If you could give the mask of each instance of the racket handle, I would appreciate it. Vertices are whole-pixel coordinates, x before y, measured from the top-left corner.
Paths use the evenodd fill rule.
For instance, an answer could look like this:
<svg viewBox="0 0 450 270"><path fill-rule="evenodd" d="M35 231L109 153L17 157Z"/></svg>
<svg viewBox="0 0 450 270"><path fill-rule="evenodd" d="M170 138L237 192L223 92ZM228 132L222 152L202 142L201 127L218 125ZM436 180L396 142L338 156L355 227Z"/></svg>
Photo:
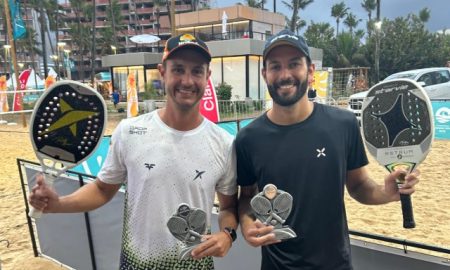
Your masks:
<svg viewBox="0 0 450 270"><path fill-rule="evenodd" d="M407 229L415 228L415 224L413 212L411 197L410 195L402 194L400 194L401 205L402 209L403 217L403 227Z"/></svg>
<svg viewBox="0 0 450 270"><path fill-rule="evenodd" d="M31 206L28 215L30 218L37 219L41 218L43 212ZM57 176L54 175L50 173L49 174L45 173L44 174L45 184L49 187L50 187L54 184L53 183Z"/></svg>
<svg viewBox="0 0 450 270"><path fill-rule="evenodd" d="M38 219L42 217L43 212L31 206L31 209L29 211L28 216L34 219Z"/></svg>

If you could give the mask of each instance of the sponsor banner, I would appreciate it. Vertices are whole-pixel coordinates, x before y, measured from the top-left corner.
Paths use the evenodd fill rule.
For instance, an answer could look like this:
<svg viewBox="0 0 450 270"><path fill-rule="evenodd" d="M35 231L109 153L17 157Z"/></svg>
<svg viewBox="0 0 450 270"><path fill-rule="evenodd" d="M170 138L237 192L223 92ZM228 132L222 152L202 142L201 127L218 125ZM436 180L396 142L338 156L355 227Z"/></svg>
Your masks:
<svg viewBox="0 0 450 270"><path fill-rule="evenodd" d="M55 77L52 75L48 75L46 79L45 78L44 88L47 89L53 84L56 82L56 77Z"/></svg>
<svg viewBox="0 0 450 270"><path fill-rule="evenodd" d="M138 98L136 86L136 81L134 72L132 72L128 75L127 84L127 117L133 117L137 116L139 111L138 108Z"/></svg>
<svg viewBox="0 0 450 270"><path fill-rule="evenodd" d="M23 93L20 93L19 91L28 89L27 88L27 83L31 73L31 69L27 69L22 72L19 76L19 85L18 83L17 89L14 94L13 111L21 111L23 110L22 101L23 97Z"/></svg>
<svg viewBox="0 0 450 270"><path fill-rule="evenodd" d="M2 75L4 76L0 76L0 112L8 112L9 110L8 102L7 97L6 90L7 92L6 77L6 76Z"/></svg>
<svg viewBox="0 0 450 270"><path fill-rule="evenodd" d="M220 121L217 98L215 90L211 77L210 77L202 99L200 101L200 113L205 117L211 121L215 123L216 123Z"/></svg>
<svg viewBox="0 0 450 270"><path fill-rule="evenodd" d="M445 100L441 101L437 100L432 100L432 105L434 118L435 132L435 138L438 139L450 139L450 100Z"/></svg>
<svg viewBox="0 0 450 270"><path fill-rule="evenodd" d="M317 71L317 69L314 73L312 84L312 88L316 90L317 97L322 98L326 98L327 96L327 92L329 81L328 83L329 76L329 72L327 71Z"/></svg>

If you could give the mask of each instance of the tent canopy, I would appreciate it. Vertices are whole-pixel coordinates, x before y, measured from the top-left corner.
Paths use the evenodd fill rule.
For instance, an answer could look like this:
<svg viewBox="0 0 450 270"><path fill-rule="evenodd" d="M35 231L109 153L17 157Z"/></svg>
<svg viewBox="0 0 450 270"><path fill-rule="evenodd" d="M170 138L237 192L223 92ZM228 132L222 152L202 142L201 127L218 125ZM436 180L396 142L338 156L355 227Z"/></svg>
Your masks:
<svg viewBox="0 0 450 270"><path fill-rule="evenodd" d="M44 81L35 73L34 69L31 69L31 71L27 79L26 84L26 89L43 89L44 87ZM7 80L7 87L12 87L13 84L15 88L17 88L17 84L15 74L11 77L11 78ZM22 71L21 75L19 75L19 77L23 75L23 73L28 72L30 71L28 70L24 70L26 71Z"/></svg>

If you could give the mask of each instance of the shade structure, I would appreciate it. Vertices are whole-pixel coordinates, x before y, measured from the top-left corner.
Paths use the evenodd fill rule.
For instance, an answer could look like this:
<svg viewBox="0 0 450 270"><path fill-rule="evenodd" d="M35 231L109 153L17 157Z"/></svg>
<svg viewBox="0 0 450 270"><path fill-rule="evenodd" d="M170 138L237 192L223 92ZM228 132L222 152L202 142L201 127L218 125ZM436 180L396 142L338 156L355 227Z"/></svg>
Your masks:
<svg viewBox="0 0 450 270"><path fill-rule="evenodd" d="M156 42L160 40L161 39L157 36L146 34L140 34L142 35L137 35L130 38L131 41L135 43L142 44L147 44Z"/></svg>

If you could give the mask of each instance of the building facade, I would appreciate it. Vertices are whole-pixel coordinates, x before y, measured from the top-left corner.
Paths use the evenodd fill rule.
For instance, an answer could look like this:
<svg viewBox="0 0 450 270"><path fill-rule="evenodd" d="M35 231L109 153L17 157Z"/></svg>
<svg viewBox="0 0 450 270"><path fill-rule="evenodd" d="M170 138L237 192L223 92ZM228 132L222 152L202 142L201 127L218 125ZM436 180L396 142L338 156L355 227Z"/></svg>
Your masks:
<svg viewBox="0 0 450 270"><path fill-rule="evenodd" d="M265 99L266 85L261 75L262 61L262 56L265 40L275 33L284 28L284 15L240 5L235 6L208 10L204 10L176 15L176 33L194 33L206 41L212 55L210 67L212 71L211 79L215 87L221 83L226 83L232 86L232 100L241 100L246 98L257 99ZM146 84L155 87L162 87L160 82L161 78L156 68L162 57L161 53L150 53L141 52L135 53L110 55L102 57L102 65L111 70L114 89L121 91L122 96L126 96L127 84L127 78L130 73L134 73L137 79L137 88L140 93L145 90ZM310 48L313 62L321 65L323 54L321 49ZM225 22L224 17L228 17Z"/></svg>

